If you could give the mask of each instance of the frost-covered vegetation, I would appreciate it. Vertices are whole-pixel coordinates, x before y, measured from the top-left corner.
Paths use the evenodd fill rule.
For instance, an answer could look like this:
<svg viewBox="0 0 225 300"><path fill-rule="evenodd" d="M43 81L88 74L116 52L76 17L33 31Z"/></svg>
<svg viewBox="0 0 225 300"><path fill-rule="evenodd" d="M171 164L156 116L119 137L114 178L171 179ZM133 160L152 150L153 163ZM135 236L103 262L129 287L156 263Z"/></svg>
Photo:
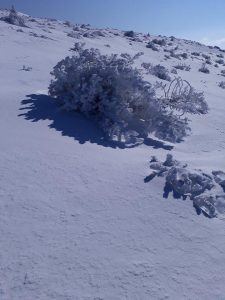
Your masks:
<svg viewBox="0 0 225 300"><path fill-rule="evenodd" d="M190 65L182 64L177 64L179 65L175 65L174 68L181 70L188 71L192 70L191 69Z"/></svg>
<svg viewBox="0 0 225 300"><path fill-rule="evenodd" d="M194 114L206 114L209 108L206 101L205 101L203 92L198 92L191 86L189 82L178 77L173 80L169 85L169 86L161 84L161 88L164 90L164 94L161 98L162 103L166 106L181 112L183 114L187 113Z"/></svg>
<svg viewBox="0 0 225 300"><path fill-rule="evenodd" d="M214 217L225 214L225 173L221 171L213 171L212 174L207 174L199 170L190 170L187 165L173 159L173 155L169 154L164 162L160 162L156 157L152 157L150 164L150 168L153 172L144 180L147 182L151 180L156 176L165 177L166 184L164 190L164 197L168 197L169 193L172 192L174 197L178 198L182 197L183 199L190 198L193 202L194 206L198 212L202 212L209 217Z"/></svg>
<svg viewBox="0 0 225 300"><path fill-rule="evenodd" d="M206 67L206 63L203 63L201 67L199 68L199 72L206 73L204 74L209 74L210 72L210 70Z"/></svg>
<svg viewBox="0 0 225 300"><path fill-rule="evenodd" d="M84 49L82 44L76 43L73 49L74 53L73 57L67 57L56 65L52 73L55 78L51 83L49 87L49 94L58 99L66 109L77 111L94 120L110 140L129 142L139 137L147 137L148 133L153 133L158 137L162 139L174 142L180 141L188 133L187 118L182 119L173 112L178 111L183 113L207 113L207 107L202 93L196 93L193 88L189 85L183 87L183 81L176 82L174 86L170 85L163 99L156 98L155 90L151 83L144 80L141 71L132 66L134 61L144 53L138 53L133 57L126 53L119 56L115 54L109 55L102 55L98 49ZM165 77L167 70L163 67L159 65L154 67L147 65L151 68L151 72L161 79L170 80Z"/></svg>
<svg viewBox="0 0 225 300"><path fill-rule="evenodd" d="M25 25L25 21L23 17L18 14L13 5L12 8L10 10L9 15L2 18L2 20L3 20L8 23L14 25L23 27L27 26Z"/></svg>

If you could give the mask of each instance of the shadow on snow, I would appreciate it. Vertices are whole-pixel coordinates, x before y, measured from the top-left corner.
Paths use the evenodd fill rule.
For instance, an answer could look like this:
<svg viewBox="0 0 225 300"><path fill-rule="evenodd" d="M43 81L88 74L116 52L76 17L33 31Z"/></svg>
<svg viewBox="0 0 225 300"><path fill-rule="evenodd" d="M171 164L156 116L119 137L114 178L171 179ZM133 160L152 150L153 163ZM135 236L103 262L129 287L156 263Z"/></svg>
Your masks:
<svg viewBox="0 0 225 300"><path fill-rule="evenodd" d="M18 115L23 117L27 120L29 120L33 122L37 122L43 120L47 120L51 121L50 128L53 128L57 131L61 132L63 136L71 137L78 141L81 144L88 142L94 143L105 147L118 148L124 149L125 148L133 148L141 144L139 143L132 145L126 145L122 143L114 141L108 141L104 135L98 127L90 120L89 120L82 115L78 113L69 111L65 111L60 108L56 102L55 99L47 95L37 94L30 94L32 95L27 95L27 99L21 101L21 106L20 111L24 112ZM151 138L147 138L143 140L143 144L150 146L156 149L160 148L167 150L173 150L173 147L169 145L165 145L163 142L155 140Z"/></svg>

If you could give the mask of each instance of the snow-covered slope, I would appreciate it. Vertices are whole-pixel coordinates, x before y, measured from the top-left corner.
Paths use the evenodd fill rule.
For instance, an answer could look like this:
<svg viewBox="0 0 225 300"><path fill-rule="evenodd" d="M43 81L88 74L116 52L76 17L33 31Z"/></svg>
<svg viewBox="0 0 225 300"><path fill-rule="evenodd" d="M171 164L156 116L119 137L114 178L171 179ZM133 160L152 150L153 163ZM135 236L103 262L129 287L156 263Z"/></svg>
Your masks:
<svg viewBox="0 0 225 300"><path fill-rule="evenodd" d="M150 173L149 161L152 154L163 160L168 153L193 168L199 168L206 172L214 170L225 170L225 90L217 85L224 78L219 75L224 66L220 64L215 68L214 63L222 53L219 49L205 46L194 42L164 37L167 43L157 51L146 48L146 44L155 37L137 34L134 41L124 36L123 32L113 29L100 30L87 26L78 25L75 32L72 25L54 20L34 19L25 15L27 27L17 27L0 20L0 165L1 169L0 184L0 300L36 299L75 300L94 300L205 299L225 299L225 224L223 219L210 219L196 213L191 201L163 197L164 180L159 177L145 184L144 178ZM144 62L163 65L170 70L180 62L191 66L190 72L178 70L178 75L187 80L199 91L204 91L210 110L207 115L191 117L191 134L181 144L170 144L159 141L152 137L147 144L131 148L116 148L103 139L101 131L91 122L79 115L62 111L48 95L47 90L51 77L50 72L56 63L70 53L70 49L76 41L86 42L86 47L97 47L104 53L130 53L145 52L138 60L139 65ZM177 53L187 53L189 58L182 60L172 57L166 60L167 50L178 47ZM210 75L198 71L204 60L202 54L209 55L213 64L208 66ZM160 79L148 74L147 79L153 82ZM8 12L1 10L0 17ZM201 56L191 55L197 51ZM25 71L29 66L33 70Z"/></svg>

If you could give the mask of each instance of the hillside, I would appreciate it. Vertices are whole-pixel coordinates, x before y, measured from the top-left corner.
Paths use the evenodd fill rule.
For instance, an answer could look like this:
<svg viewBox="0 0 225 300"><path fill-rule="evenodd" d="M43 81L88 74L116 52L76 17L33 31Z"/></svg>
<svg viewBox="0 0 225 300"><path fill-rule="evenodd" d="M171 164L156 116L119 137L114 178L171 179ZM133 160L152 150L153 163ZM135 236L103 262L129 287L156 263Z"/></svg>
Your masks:
<svg viewBox="0 0 225 300"><path fill-rule="evenodd" d="M223 59L225 53L217 47L209 47L195 42L169 37L161 37L138 33L131 37L124 36L124 32L116 29L97 29L89 25L73 24L56 20L34 18L22 14L27 27L16 26L0 20L0 169L0 299L5 300L51 300L94 300L205 299L225 299L225 230L224 215L209 219L202 213L198 214L190 200L175 199L170 193L168 199L163 198L165 179L159 176L148 182L144 179L151 173L149 162L152 156L164 161L168 153L181 162L187 163L190 169L200 169L208 174L215 170L225 171L225 90L218 85L225 79L221 71L225 70ZM103 54L126 53L132 55L143 52L136 62L138 69L143 63L160 64L167 68L171 78L179 76L191 83L196 90L204 92L209 108L208 115L189 115L191 132L181 143L170 143L156 139L153 134L147 142L134 147L118 147L105 140L100 129L91 121L76 113L63 111L48 94L48 87L52 77L50 73L58 61L69 55L75 42L84 42L87 48L98 48ZM153 42L157 52L145 46L155 39L164 41L163 46ZM189 71L176 69L178 74L171 73L175 66L184 64L191 67ZM145 79L151 82L164 81L151 74L146 74ZM198 72L207 59L211 63L205 65L210 73ZM0 19L9 13L5 10L0 10Z"/></svg>

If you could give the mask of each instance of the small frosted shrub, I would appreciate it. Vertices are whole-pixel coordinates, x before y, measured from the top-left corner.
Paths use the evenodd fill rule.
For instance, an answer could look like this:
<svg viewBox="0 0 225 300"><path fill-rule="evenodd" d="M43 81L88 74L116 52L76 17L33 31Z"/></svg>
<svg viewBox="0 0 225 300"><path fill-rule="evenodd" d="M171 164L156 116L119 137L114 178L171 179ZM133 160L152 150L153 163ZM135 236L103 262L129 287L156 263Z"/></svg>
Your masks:
<svg viewBox="0 0 225 300"><path fill-rule="evenodd" d="M65 21L63 24L68 27L72 27L74 25L69 21Z"/></svg>
<svg viewBox="0 0 225 300"><path fill-rule="evenodd" d="M26 27L24 18L23 17L18 15L17 11L15 9L13 5L8 16L2 18L2 20L3 20L8 23L14 25L24 27Z"/></svg>
<svg viewBox="0 0 225 300"><path fill-rule="evenodd" d="M124 34L125 37L128 37L133 38L135 35L134 31L126 31Z"/></svg>
<svg viewBox="0 0 225 300"><path fill-rule="evenodd" d="M80 33L75 31L71 31L71 32L67 34L67 36L73 38L78 39L82 38L81 37Z"/></svg>
<svg viewBox="0 0 225 300"><path fill-rule="evenodd" d="M225 77L225 70L221 70L221 75Z"/></svg>
<svg viewBox="0 0 225 300"><path fill-rule="evenodd" d="M225 82L224 81L220 81L222 82L219 82L218 86L222 88L223 89L225 89Z"/></svg>
<svg viewBox="0 0 225 300"><path fill-rule="evenodd" d="M209 59L208 59L204 62L207 63L205 64L212 65L212 61Z"/></svg>
<svg viewBox="0 0 225 300"><path fill-rule="evenodd" d="M175 51L177 50L173 49L168 52L170 52L170 56L179 60L180 60L180 54L175 53Z"/></svg>
<svg viewBox="0 0 225 300"><path fill-rule="evenodd" d="M171 81L171 76L170 78L169 73L168 69L167 69L163 66L159 64L157 65L152 67L150 73L155 76L159 78L160 79L168 81Z"/></svg>
<svg viewBox="0 0 225 300"><path fill-rule="evenodd" d="M176 69L174 67L171 71L172 74L177 74L178 73Z"/></svg>
<svg viewBox="0 0 225 300"><path fill-rule="evenodd" d="M183 53L180 55L183 59L187 59L188 58L188 54L187 53Z"/></svg>
<svg viewBox="0 0 225 300"><path fill-rule="evenodd" d="M146 46L148 48L153 50L154 51L159 51L158 47L156 46L155 45L153 42L149 42Z"/></svg>
<svg viewBox="0 0 225 300"><path fill-rule="evenodd" d="M146 74L150 74L155 76L160 79L168 81L171 81L171 79L169 75L169 70L164 67L165 66L160 65L156 65L154 66L150 63L142 63L141 67L142 66L146 71Z"/></svg>
<svg viewBox="0 0 225 300"><path fill-rule="evenodd" d="M31 71L32 69L32 67L23 65L22 69L20 70L27 71Z"/></svg>
<svg viewBox="0 0 225 300"><path fill-rule="evenodd" d="M223 59L219 59L215 61L217 64L224 64L224 60Z"/></svg>
<svg viewBox="0 0 225 300"><path fill-rule="evenodd" d="M183 64L179 64L175 66L174 67L174 68L179 70L190 71L191 69L190 65Z"/></svg>
<svg viewBox="0 0 225 300"><path fill-rule="evenodd" d="M206 59L206 60L210 60L212 58L208 55L204 54L202 54L202 57Z"/></svg>
<svg viewBox="0 0 225 300"><path fill-rule="evenodd" d="M189 82L180 78L176 78L168 85L160 85L164 92L164 96L160 98L162 102L162 106L168 107L174 110L180 111L182 115L186 113L193 114L206 114L208 111L208 106L204 98L204 94L202 92L198 92L191 86Z"/></svg>
<svg viewBox="0 0 225 300"><path fill-rule="evenodd" d="M197 56L200 56L200 53L196 52L192 52L191 55L199 57Z"/></svg>
<svg viewBox="0 0 225 300"><path fill-rule="evenodd" d="M209 69L208 69L205 64L206 63L202 64L201 68L199 68L199 72L200 72L208 74L210 73Z"/></svg>
<svg viewBox="0 0 225 300"><path fill-rule="evenodd" d="M165 39L154 39L153 38L152 43L156 44L160 46L166 46L166 42Z"/></svg>

